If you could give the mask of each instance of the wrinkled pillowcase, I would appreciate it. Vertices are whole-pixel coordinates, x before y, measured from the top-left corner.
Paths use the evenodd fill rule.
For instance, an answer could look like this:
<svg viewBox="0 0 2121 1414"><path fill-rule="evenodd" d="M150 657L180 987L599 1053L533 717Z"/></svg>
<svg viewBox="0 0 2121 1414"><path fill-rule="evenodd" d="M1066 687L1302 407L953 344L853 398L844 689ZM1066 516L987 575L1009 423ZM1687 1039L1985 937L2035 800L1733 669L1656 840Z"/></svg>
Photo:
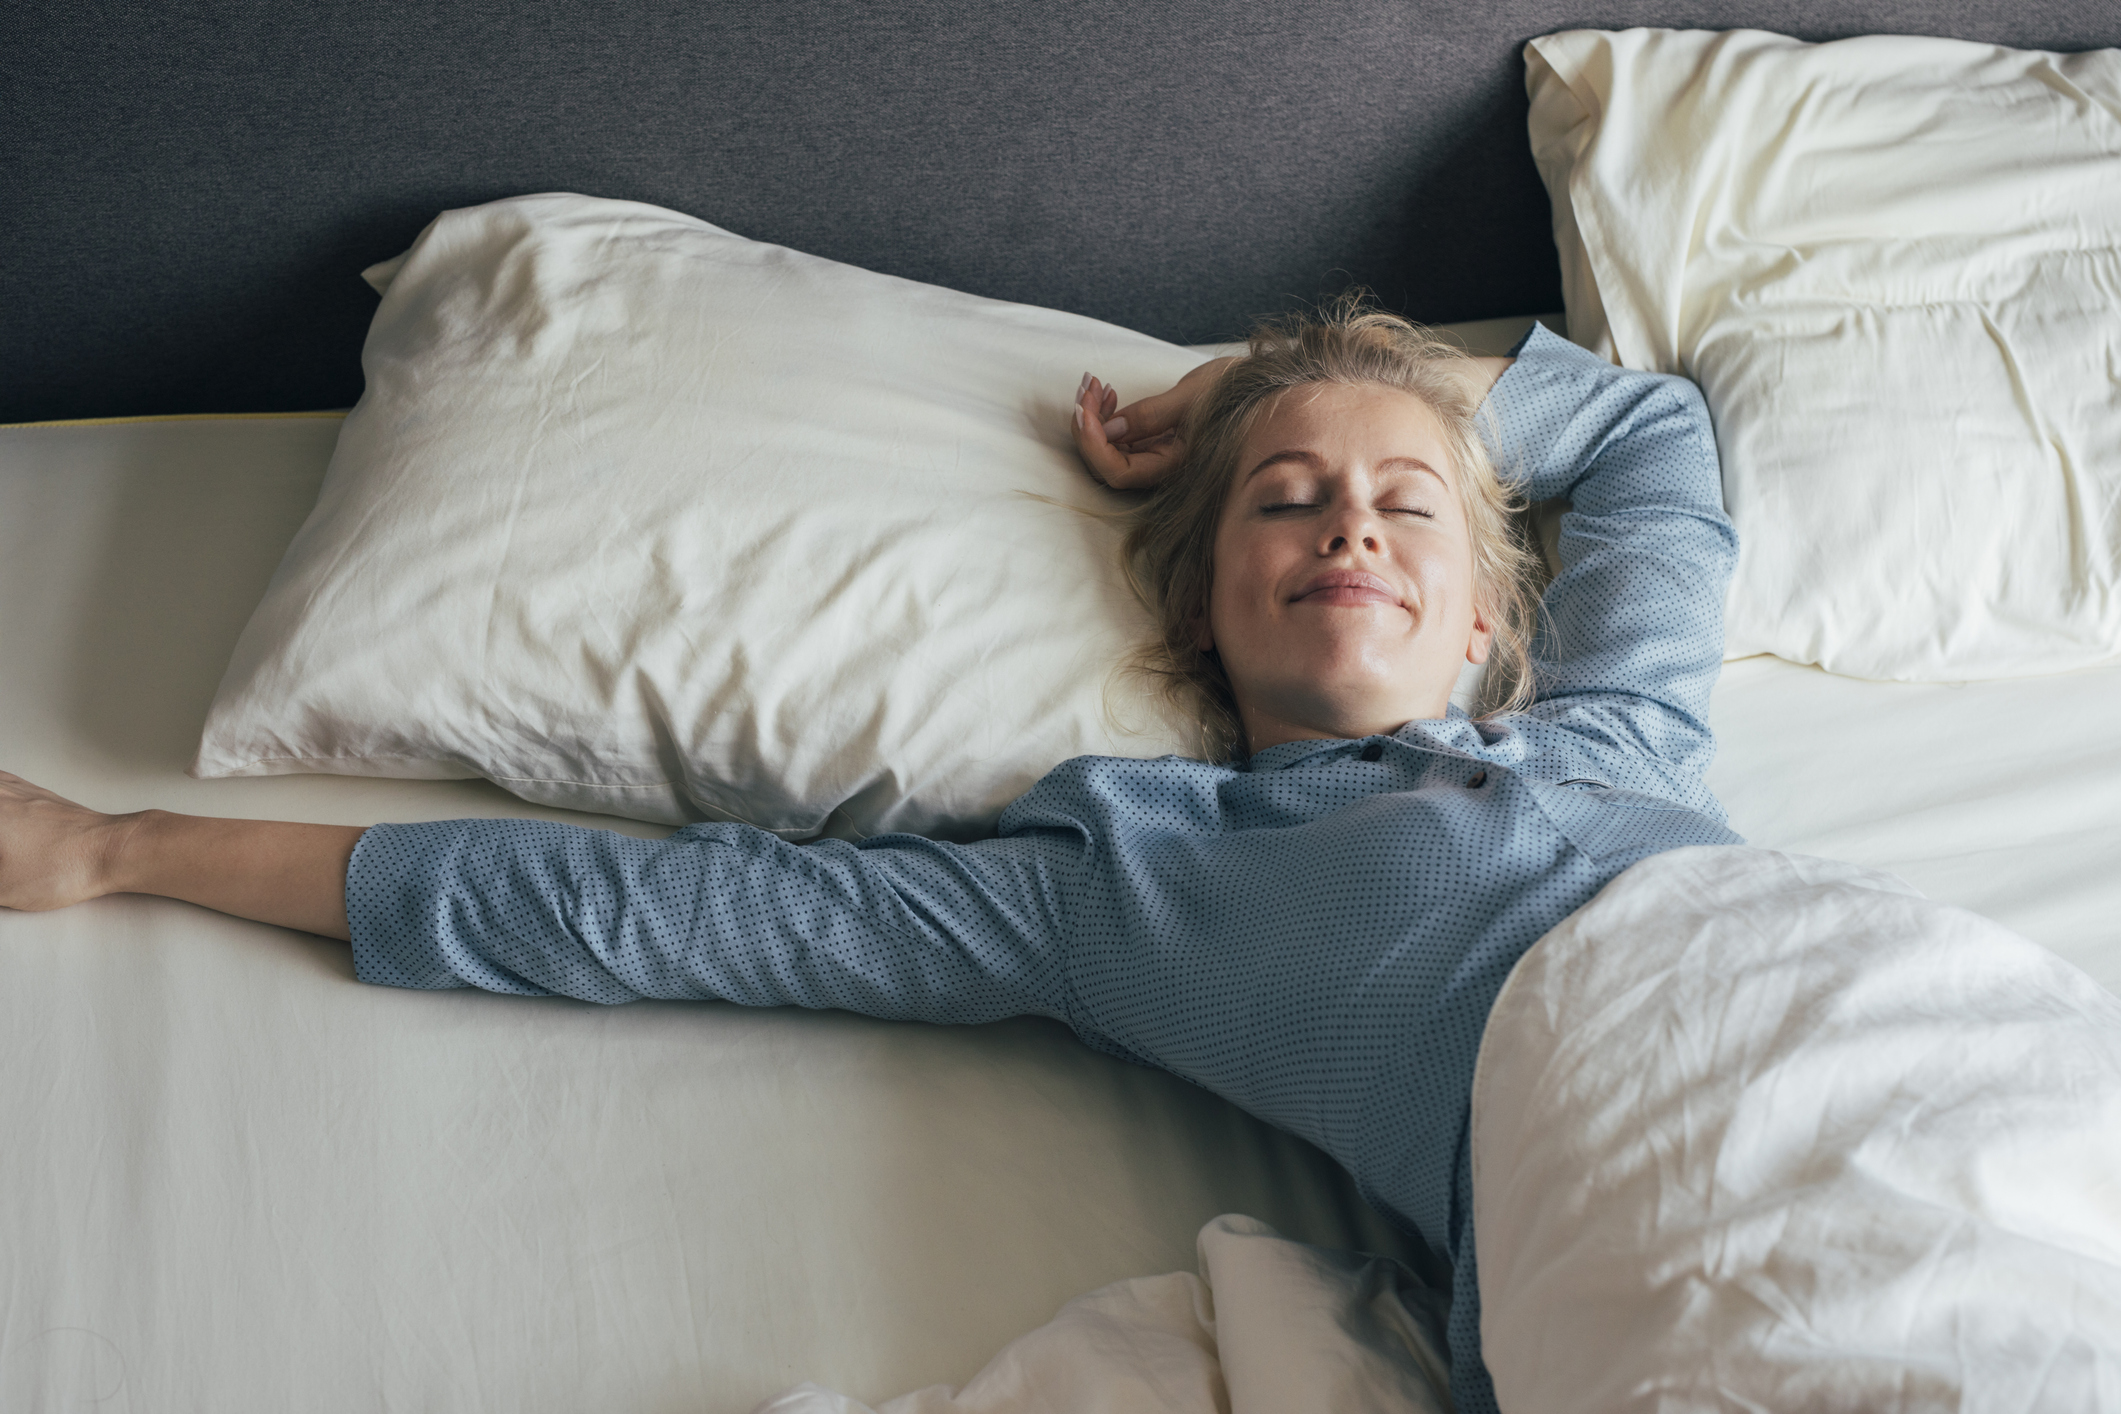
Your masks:
<svg viewBox="0 0 2121 1414"><path fill-rule="evenodd" d="M1086 368L1128 391L1168 387L1203 356L1093 320L914 284L759 243L652 205L544 194L443 214L402 258L369 272L385 293L363 351L366 392L345 423L318 500L244 632L213 704L193 772L203 776L320 772L407 777L485 777L532 801L653 821L737 819L793 837L903 830L954 838L987 832L1004 806L1062 760L1085 753L1148 756L1189 749L1193 730L1117 665L1152 632L1118 572L1119 499L1084 476L1068 438L1071 393Z"/></svg>
<svg viewBox="0 0 2121 1414"><path fill-rule="evenodd" d="M1532 41L1527 53L1533 151L1552 198L1571 337L1629 367L1686 375L1701 384L1716 424L1726 496L1742 545L1727 615L1727 655L1767 653L1869 679L1943 680L2062 671L2121 656L2121 50L2055 55L1938 39L1876 37L1813 45L1762 32L1571 31Z"/></svg>

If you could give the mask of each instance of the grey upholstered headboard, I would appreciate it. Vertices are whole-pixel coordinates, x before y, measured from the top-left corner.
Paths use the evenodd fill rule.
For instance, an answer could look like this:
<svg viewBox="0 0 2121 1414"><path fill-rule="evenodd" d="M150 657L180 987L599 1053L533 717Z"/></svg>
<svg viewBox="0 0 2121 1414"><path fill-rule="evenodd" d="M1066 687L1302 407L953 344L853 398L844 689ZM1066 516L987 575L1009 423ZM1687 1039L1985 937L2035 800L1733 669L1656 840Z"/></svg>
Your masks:
<svg viewBox="0 0 2121 1414"><path fill-rule="evenodd" d="M1355 281L1417 317L1438 321L1555 309L1561 301L1545 198L1525 150L1521 44L1535 34L1578 26L1764 27L1818 40L1868 32L1930 33L2060 50L2121 44L2121 4L2055 0L1096 0L1081 3L813 0L121 0L7 7L0 30L0 421L179 411L275 410L349 405L360 392L359 346L375 300L355 272L400 250L436 211L520 192L565 189L667 204L743 234L927 281L1086 313L1186 342L1233 335L1250 317Z"/></svg>

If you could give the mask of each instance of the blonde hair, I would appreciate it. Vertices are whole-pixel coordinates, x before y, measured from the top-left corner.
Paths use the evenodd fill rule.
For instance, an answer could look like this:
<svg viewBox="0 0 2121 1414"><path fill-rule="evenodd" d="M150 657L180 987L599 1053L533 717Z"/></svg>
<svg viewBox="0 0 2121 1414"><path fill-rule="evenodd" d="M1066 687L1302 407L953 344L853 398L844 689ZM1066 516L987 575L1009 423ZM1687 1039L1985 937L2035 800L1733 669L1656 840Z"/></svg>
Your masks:
<svg viewBox="0 0 2121 1414"><path fill-rule="evenodd" d="M1133 514L1122 552L1129 582L1155 618L1159 636L1132 663L1200 723L1203 756L1224 761L1247 751L1235 696L1218 655L1197 645L1213 581L1213 547L1244 443L1277 398L1294 388L1323 384L1386 387L1415 395L1436 414L1456 475L1471 542L1475 606L1494 632L1477 715L1482 721L1523 709L1534 697L1528 642L1537 605L1535 565L1516 516L1525 502L1498 477L1478 428L1479 403L1470 355L1426 328L1372 306L1362 292L1352 292L1314 314L1263 322L1250 336L1248 348L1190 408L1182 432L1188 457Z"/></svg>

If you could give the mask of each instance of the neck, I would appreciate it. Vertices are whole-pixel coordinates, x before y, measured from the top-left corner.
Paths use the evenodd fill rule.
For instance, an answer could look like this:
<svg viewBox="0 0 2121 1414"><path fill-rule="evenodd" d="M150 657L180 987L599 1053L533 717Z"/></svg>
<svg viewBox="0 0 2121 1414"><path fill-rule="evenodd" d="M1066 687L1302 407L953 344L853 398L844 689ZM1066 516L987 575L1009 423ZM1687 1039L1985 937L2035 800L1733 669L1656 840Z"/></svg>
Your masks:
<svg viewBox="0 0 2121 1414"><path fill-rule="evenodd" d="M1448 699L1431 713L1401 711L1386 714L1351 712L1313 712L1285 715L1239 703L1239 715L1248 754L1255 754L1289 742L1311 740L1342 740L1394 733L1409 721L1443 717L1448 711Z"/></svg>

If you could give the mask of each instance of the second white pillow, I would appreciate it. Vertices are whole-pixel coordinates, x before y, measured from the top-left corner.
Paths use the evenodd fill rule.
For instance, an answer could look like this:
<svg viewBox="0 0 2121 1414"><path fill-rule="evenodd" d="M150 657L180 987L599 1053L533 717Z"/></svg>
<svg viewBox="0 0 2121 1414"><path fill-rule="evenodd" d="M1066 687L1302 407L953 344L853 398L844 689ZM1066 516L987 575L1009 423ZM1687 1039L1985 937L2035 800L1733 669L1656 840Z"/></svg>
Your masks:
<svg viewBox="0 0 2121 1414"><path fill-rule="evenodd" d="M1729 656L1766 652L1865 678L1943 680L2062 671L2121 655L2121 50L2058 56L1940 39L1876 37L1813 45L1762 32L1572 31L1534 40L1527 51L1533 150L1552 197L1572 338L1634 368L1685 374L1701 384L1716 423L1727 502L1742 541L1726 626Z"/></svg>

